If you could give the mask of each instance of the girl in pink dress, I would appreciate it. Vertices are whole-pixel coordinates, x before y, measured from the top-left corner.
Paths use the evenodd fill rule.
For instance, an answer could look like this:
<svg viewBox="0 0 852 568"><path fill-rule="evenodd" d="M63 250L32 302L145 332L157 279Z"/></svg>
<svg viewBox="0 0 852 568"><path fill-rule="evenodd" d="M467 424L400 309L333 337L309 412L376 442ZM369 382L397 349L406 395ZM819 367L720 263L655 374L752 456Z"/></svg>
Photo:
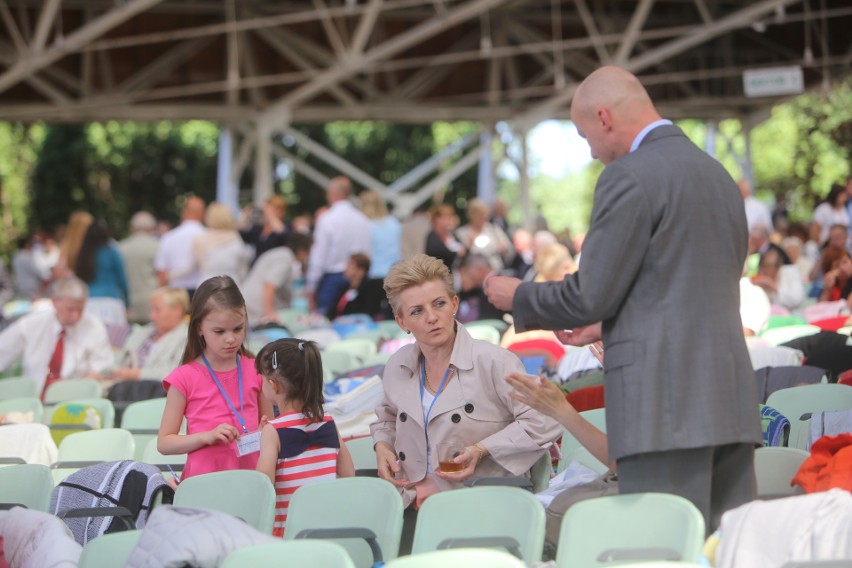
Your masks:
<svg viewBox="0 0 852 568"><path fill-rule="evenodd" d="M252 355L243 344L248 324L244 299L234 281L229 276L217 276L207 280L199 286L192 298L187 343L180 366L162 381L167 392L166 405L159 432L157 448L163 455L188 453L183 478L211 472L236 469L255 469L258 457L260 427L272 413L272 406L262 392L262 378L256 371ZM178 433L184 418L187 422L186 434Z"/></svg>
<svg viewBox="0 0 852 568"><path fill-rule="evenodd" d="M273 535L283 536L291 496L299 487L319 480L353 476L355 471L351 456L342 441L332 418L323 410L323 374L320 353L315 343L294 338L276 340L262 348L255 363L257 372L263 375L263 389L266 396L278 406L280 415L263 427L257 470L268 475L275 487L277 498Z"/></svg>

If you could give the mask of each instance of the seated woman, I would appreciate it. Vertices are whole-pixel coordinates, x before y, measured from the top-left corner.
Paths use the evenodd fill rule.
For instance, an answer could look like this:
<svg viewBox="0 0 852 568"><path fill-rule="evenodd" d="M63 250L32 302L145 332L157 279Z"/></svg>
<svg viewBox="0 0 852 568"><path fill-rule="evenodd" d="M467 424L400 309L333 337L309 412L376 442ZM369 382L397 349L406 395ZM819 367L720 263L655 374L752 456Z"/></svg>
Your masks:
<svg viewBox="0 0 852 568"><path fill-rule="evenodd" d="M503 378L510 373L523 373L523 366L516 356L503 348L472 338L463 326L454 319L458 304L450 272L441 260L424 255L417 255L393 266L385 280L384 288L398 324L405 332L414 335L415 343L403 347L393 355L386 365L383 379L384 399L376 409L377 419L371 426L380 476L399 488L406 506L418 508L429 495L442 490L462 487L463 481L473 476L524 476L562 431L557 423L509 396L510 386ZM462 469L454 473L443 473L438 469L437 445L455 439L464 447L453 461Z"/></svg>
<svg viewBox="0 0 852 568"><path fill-rule="evenodd" d="M127 380L148 379L161 380L179 366L185 346L187 334L187 325L185 317L189 309L189 297L185 289L163 287L156 290L150 298L150 324L135 329L127 339L117 359L120 367L114 370L106 379L115 380Z"/></svg>
<svg viewBox="0 0 852 568"><path fill-rule="evenodd" d="M823 280L823 290L819 298L820 302L827 301L831 302L848 298L852 292L852 257L845 249L827 248L820 259L824 275Z"/></svg>
<svg viewBox="0 0 852 568"><path fill-rule="evenodd" d="M792 264L784 265L781 255L774 249L769 249L761 257L759 263L758 274L752 278L752 282L763 289L769 298L771 303L792 311L800 308L805 296L804 284L798 268Z"/></svg>

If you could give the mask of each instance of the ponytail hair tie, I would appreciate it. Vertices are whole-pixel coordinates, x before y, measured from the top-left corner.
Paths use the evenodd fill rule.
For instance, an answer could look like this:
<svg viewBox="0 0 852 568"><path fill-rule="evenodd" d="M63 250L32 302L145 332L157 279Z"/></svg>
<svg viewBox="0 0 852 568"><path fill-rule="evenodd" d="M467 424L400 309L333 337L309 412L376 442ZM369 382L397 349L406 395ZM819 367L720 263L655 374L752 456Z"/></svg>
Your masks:
<svg viewBox="0 0 852 568"><path fill-rule="evenodd" d="M278 366L277 355L277 351L273 351L271 365L273 370L277 370Z"/></svg>
<svg viewBox="0 0 852 568"><path fill-rule="evenodd" d="M303 352L304 352L304 341L300 341L298 344L298 349Z"/></svg>

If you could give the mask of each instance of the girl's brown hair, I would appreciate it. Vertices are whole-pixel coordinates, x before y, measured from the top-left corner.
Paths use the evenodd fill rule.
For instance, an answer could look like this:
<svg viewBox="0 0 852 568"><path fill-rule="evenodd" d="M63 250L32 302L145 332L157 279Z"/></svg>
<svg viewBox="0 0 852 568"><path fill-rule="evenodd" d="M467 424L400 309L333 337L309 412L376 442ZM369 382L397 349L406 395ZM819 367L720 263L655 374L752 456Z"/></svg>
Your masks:
<svg viewBox="0 0 852 568"><path fill-rule="evenodd" d="M190 307L190 318L188 330L187 343L182 357L181 364L186 364L195 360L203 353L205 346L204 340L200 333L200 326L206 316L215 310L237 310L243 313L246 324L246 337L248 333L248 324L244 299L238 287L232 278L228 276L217 276L204 281L193 294ZM247 348L244 341L239 350L239 354L248 357L254 356Z"/></svg>
<svg viewBox="0 0 852 568"><path fill-rule="evenodd" d="M287 399L301 402L302 412L311 422L321 422L324 416L323 403L323 371L320 350L315 342L294 338L284 338L269 343L261 349L255 361L256 371L266 379L274 380L283 390Z"/></svg>

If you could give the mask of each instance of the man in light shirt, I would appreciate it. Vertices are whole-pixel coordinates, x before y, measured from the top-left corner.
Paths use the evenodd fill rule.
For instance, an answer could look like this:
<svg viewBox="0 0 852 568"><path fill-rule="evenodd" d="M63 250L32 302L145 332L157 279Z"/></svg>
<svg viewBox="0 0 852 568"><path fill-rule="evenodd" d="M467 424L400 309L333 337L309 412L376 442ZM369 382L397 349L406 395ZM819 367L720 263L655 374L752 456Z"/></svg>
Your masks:
<svg viewBox="0 0 852 568"><path fill-rule="evenodd" d="M311 310L321 313L326 313L350 286L343 273L351 255L358 253L369 255L371 244L370 240L371 230L369 219L353 205L350 199L352 189L350 179L341 176L331 180L326 190L326 195L329 206L328 210L317 219L314 235L314 242L309 259L306 282Z"/></svg>
<svg viewBox="0 0 852 568"><path fill-rule="evenodd" d="M205 229L202 223L206 209L204 201L200 198L194 196L188 198L184 205L180 225L164 234L161 239L154 266L158 273L159 285L186 289L191 297L200 282L200 270L195 260L193 249L196 237L203 233Z"/></svg>
<svg viewBox="0 0 852 568"><path fill-rule="evenodd" d="M87 285L76 277L65 277L54 282L51 293L52 307L23 316L0 333L0 370L5 370L22 360L23 374L37 383L40 393L43 389L50 373L52 380L97 377L114 366L113 353L104 324L95 315L84 313L88 292ZM57 372L49 373L53 359L57 364ZM61 355L57 356L57 346L62 336Z"/></svg>

